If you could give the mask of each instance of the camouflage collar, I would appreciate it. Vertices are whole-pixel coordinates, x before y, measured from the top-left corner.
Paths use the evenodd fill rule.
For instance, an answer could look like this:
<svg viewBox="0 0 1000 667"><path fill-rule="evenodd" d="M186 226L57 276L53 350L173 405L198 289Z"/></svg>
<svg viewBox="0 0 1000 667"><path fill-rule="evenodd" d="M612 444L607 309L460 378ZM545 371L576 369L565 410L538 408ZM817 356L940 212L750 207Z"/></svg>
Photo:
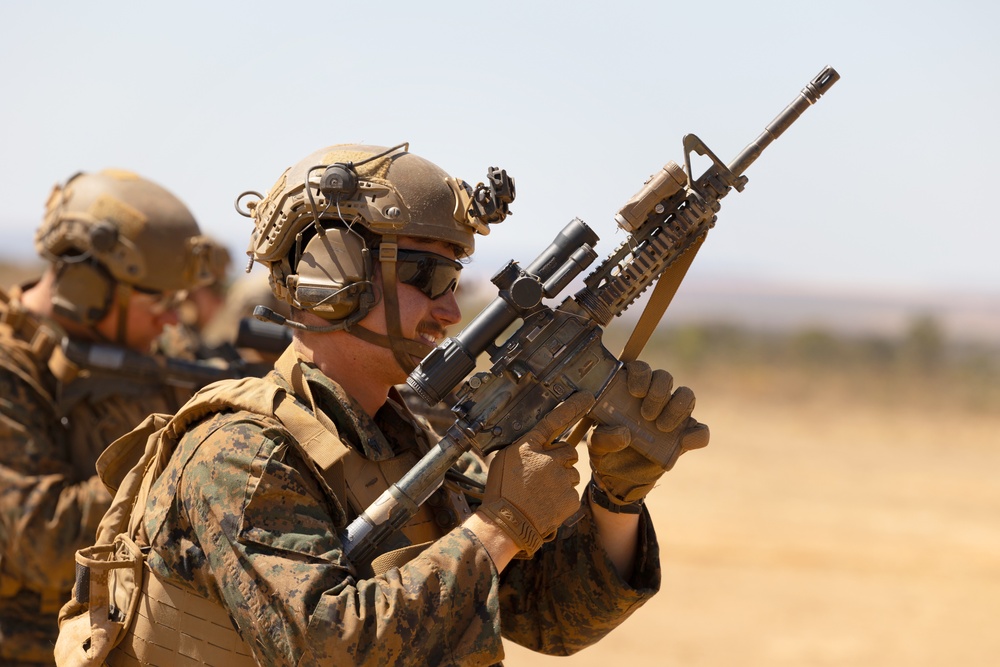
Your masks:
<svg viewBox="0 0 1000 667"><path fill-rule="evenodd" d="M386 402L374 416L370 417L358 403L337 383L326 376L314 365L300 358L296 360L311 396L302 396L304 392L295 390L293 381L274 373L300 402L329 418L335 427L341 440L358 450L367 459L377 461L389 459L415 446L413 434L416 427L399 394L395 389L391 390Z"/></svg>

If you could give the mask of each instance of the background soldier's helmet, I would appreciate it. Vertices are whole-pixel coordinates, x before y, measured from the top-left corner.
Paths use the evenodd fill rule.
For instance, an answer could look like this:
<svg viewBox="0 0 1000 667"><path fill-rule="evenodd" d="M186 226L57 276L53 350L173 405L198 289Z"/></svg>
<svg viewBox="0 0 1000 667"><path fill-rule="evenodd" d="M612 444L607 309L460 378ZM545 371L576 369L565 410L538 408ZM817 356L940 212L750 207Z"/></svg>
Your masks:
<svg viewBox="0 0 1000 667"><path fill-rule="evenodd" d="M188 290L187 297L178 307L178 317L182 324L200 331L218 312L223 307L230 284L230 270L232 263L232 257L225 245L218 240L209 236L201 236L195 241L196 247L200 249L207 281L196 289Z"/></svg>
<svg viewBox="0 0 1000 667"><path fill-rule="evenodd" d="M209 255L211 251L192 214L180 200L162 187L131 172L118 170L106 170L96 173L77 173L64 185L56 185L47 203L45 217L35 236L36 251L53 264L57 275L53 305L58 313L80 322L92 324L100 320L112 305L117 284L155 293L192 289L211 280Z"/></svg>
<svg viewBox="0 0 1000 667"><path fill-rule="evenodd" d="M203 236L192 242L202 254L204 266L198 266L207 278L205 285L218 287L220 291L224 291L229 279L229 275L232 264L232 257L227 247L217 239L207 236Z"/></svg>
<svg viewBox="0 0 1000 667"><path fill-rule="evenodd" d="M371 285L377 248L385 239L404 236L442 241L454 245L461 256L473 253L475 233L488 234L488 225L470 213L474 191L466 182L450 176L435 164L409 152L407 143L393 148L361 145L338 145L319 150L285 171L266 196L246 204L255 225L247 255L270 268L272 290L278 299L300 309L308 310L328 320L357 322L376 302Z"/></svg>

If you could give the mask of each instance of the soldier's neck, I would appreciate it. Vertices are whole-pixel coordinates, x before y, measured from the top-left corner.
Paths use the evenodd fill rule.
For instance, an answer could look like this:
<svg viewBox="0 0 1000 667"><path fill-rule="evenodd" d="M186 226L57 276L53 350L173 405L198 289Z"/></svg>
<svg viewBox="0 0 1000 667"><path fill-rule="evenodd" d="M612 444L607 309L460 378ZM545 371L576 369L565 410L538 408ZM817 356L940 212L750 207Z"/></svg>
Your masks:
<svg viewBox="0 0 1000 667"><path fill-rule="evenodd" d="M296 335L293 344L299 357L315 365L324 375L337 384L372 418L385 403L392 385L379 382L373 374L364 372L363 367L349 349L349 344L339 348L336 354L323 353L325 348L318 350L303 342L303 336ZM334 334L314 334L329 336L337 338Z"/></svg>

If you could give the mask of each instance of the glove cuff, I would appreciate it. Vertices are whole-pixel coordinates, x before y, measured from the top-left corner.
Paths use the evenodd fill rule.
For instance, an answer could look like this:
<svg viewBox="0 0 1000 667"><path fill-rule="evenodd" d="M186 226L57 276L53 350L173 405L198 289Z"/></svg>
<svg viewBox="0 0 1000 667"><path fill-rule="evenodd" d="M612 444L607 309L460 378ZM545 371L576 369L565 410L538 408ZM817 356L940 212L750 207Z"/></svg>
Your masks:
<svg viewBox="0 0 1000 667"><path fill-rule="evenodd" d="M587 491L589 496L590 502L595 505L617 514L631 514L636 515L641 513L644 505L643 498L630 503L623 503L615 499L610 496L598 486L593 476L588 485Z"/></svg>
<svg viewBox="0 0 1000 667"><path fill-rule="evenodd" d="M540 548L543 542L543 538L523 513L515 506L503 497L479 506L479 510L506 532L529 558Z"/></svg>

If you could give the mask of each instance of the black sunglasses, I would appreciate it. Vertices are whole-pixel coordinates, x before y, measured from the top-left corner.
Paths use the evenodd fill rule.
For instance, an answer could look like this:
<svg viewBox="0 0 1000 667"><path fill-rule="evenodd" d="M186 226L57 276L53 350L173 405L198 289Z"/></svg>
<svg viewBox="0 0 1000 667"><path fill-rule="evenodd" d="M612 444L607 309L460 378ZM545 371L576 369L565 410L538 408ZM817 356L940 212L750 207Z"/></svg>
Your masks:
<svg viewBox="0 0 1000 667"><path fill-rule="evenodd" d="M397 278L399 282L416 287L430 299L435 300L439 298L449 291L454 291L457 287L459 276L463 267L461 263L434 253L414 250L397 249Z"/></svg>

